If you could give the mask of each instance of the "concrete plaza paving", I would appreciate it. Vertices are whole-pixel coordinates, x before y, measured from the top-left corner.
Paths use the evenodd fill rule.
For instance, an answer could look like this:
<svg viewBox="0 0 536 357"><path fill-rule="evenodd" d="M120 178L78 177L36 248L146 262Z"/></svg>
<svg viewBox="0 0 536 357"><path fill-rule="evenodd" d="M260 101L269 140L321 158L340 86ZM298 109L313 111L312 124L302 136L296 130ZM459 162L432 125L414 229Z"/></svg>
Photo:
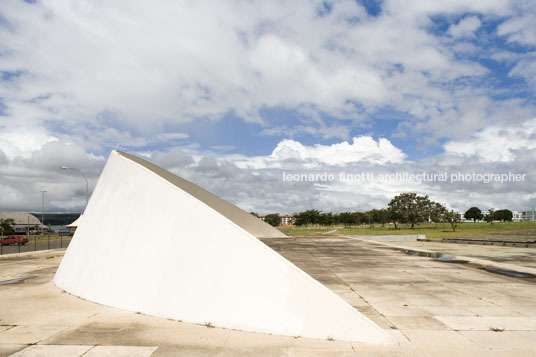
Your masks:
<svg viewBox="0 0 536 357"><path fill-rule="evenodd" d="M9 255L0 257L0 355L33 356L326 356L536 356L536 279L520 279L490 273L479 269L474 265L439 262L429 258L407 255L387 244L380 244L343 237L323 235L262 240L267 244L332 290L400 341L397 346L380 346L338 341L317 340L252 333L185 323L119 310L82 300L60 290L51 281L63 254L61 250ZM480 246L470 246L477 251Z"/></svg>
<svg viewBox="0 0 536 357"><path fill-rule="evenodd" d="M446 243L430 241L426 242L416 241L411 242L393 242L393 244L411 249L420 249L452 254L459 256L464 256L484 259L499 263L510 264L520 267L528 267L536 270L536 248L531 247L527 248L523 247L499 246L493 245L480 245L477 247L471 244Z"/></svg>

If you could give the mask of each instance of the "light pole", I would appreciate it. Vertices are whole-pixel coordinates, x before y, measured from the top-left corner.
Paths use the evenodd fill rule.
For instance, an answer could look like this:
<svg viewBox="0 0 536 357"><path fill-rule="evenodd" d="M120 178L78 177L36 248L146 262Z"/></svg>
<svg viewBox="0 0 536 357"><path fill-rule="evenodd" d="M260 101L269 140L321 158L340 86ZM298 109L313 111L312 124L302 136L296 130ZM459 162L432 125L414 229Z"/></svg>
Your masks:
<svg viewBox="0 0 536 357"><path fill-rule="evenodd" d="M78 172L84 177L86 184L86 208L88 203L89 198L89 194L88 183L87 177L83 174L83 172L78 169L71 167L66 166L62 166L62 170L73 170Z"/></svg>
<svg viewBox="0 0 536 357"><path fill-rule="evenodd" d="M45 194L47 191L45 190L40 191L42 194L42 217L41 222L42 228L41 230L43 235L44 233L44 210Z"/></svg>

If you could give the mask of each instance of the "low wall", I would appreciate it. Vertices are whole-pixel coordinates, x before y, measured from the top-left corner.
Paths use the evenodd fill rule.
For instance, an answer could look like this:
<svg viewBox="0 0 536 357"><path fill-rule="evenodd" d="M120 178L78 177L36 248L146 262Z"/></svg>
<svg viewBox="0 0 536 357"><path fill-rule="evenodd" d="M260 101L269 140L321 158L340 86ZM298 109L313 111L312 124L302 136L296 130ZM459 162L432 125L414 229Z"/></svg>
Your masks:
<svg viewBox="0 0 536 357"><path fill-rule="evenodd" d="M400 242L415 241L425 239L425 235L353 235L350 237L354 238L363 239L381 242Z"/></svg>

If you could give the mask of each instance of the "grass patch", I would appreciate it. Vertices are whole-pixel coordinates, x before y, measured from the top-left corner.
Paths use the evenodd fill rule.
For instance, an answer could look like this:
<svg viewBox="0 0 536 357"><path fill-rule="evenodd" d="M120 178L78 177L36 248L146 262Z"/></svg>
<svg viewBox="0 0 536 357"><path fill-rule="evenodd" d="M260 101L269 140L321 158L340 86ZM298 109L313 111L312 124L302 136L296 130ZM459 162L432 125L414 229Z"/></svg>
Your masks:
<svg viewBox="0 0 536 357"><path fill-rule="evenodd" d="M399 225L399 229L394 229L393 225L382 227L379 225L374 225L370 227L366 225L362 227L351 227L345 228L341 226L325 227L292 227L281 229L282 232L288 235L296 235L321 234L332 230L337 229L337 234L354 235L394 235L423 234L430 239L435 239L465 237L469 237L487 234L498 233L522 231L536 229L536 222L496 222L492 224L484 222L478 222L474 223L470 222L460 223L454 233L448 223L427 223L417 224L413 230L409 225Z"/></svg>
<svg viewBox="0 0 536 357"><path fill-rule="evenodd" d="M49 239L48 235L46 234L44 235L40 235L36 236L32 235L28 236L24 235L20 235L23 237L27 237L29 240L28 244L34 243L35 241L39 242L48 241ZM50 237L50 242L60 240L66 241L69 240L73 237L71 236L60 236L57 234L51 234Z"/></svg>

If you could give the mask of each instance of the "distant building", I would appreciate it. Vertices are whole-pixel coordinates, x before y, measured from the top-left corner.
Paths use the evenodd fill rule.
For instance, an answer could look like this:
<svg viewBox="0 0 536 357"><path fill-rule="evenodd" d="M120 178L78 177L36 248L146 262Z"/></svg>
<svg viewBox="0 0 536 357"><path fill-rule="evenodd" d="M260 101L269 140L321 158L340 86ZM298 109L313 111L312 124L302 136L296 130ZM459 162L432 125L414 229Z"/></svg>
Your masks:
<svg viewBox="0 0 536 357"><path fill-rule="evenodd" d="M292 214L294 215L290 215L280 216L281 220L281 226L285 226L294 225L295 223L295 215L297 214Z"/></svg>
<svg viewBox="0 0 536 357"><path fill-rule="evenodd" d="M297 214L295 213L291 215L281 215L278 213L274 213L279 216L281 220L280 222L280 226L287 226L294 225L295 223L295 217ZM259 216L257 217L264 221L266 216Z"/></svg>
<svg viewBox="0 0 536 357"><path fill-rule="evenodd" d="M522 218L522 212L514 211L512 211L512 221L517 222L518 222L522 220L521 216Z"/></svg>
<svg viewBox="0 0 536 357"><path fill-rule="evenodd" d="M532 208L532 210L520 212L519 215L519 220L522 221L536 221L536 206Z"/></svg>
<svg viewBox="0 0 536 357"><path fill-rule="evenodd" d="M45 231L48 230L48 227L42 225L40 220L36 217L28 213L20 212L0 212L0 219L12 219L14 222L13 226L16 234L26 234L30 232L35 232L35 231L44 229Z"/></svg>

